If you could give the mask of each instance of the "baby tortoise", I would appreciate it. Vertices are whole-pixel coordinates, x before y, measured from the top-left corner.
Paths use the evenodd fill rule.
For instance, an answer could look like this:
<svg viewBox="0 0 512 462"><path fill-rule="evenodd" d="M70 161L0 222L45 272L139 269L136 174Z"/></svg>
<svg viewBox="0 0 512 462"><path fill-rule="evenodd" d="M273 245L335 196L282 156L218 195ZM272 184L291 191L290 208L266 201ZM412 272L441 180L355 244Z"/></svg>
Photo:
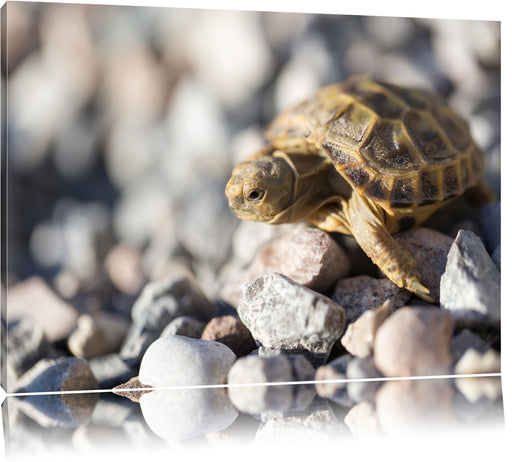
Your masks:
<svg viewBox="0 0 512 462"><path fill-rule="evenodd" d="M429 290L422 285L413 256L393 239L392 234L423 223L439 206L477 184L484 170L484 156L470 135L467 124L449 108L443 100L424 91L373 81L363 77L354 77L345 82L322 88L304 102L280 114L271 124L265 134L270 143L235 167L225 190L231 208L239 218L275 224L296 222L304 219L325 231L353 235L362 249L390 280L430 302Z"/></svg>

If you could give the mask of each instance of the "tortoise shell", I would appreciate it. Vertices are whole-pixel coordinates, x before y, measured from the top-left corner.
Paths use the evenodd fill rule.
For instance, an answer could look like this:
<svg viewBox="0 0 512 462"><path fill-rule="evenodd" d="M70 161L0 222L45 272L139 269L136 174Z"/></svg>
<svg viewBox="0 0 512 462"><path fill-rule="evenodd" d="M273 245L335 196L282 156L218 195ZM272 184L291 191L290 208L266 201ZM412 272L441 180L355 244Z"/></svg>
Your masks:
<svg viewBox="0 0 512 462"><path fill-rule="evenodd" d="M338 171L357 193L364 195L388 210L436 204L460 194L476 183L484 168L484 156L471 137L467 124L449 108L441 98L421 90L410 89L357 77L342 83L322 88L311 97L295 107L280 114L267 129L266 136L275 147L289 152L318 152L329 157Z"/></svg>

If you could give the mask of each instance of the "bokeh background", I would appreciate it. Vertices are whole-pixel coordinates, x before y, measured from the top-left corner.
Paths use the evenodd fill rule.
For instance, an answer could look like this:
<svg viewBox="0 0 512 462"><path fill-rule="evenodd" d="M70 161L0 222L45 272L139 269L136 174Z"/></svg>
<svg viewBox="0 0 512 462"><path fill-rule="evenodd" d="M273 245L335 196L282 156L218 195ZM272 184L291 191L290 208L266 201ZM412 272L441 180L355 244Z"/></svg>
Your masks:
<svg viewBox="0 0 512 462"><path fill-rule="evenodd" d="M195 272L205 292L214 299L218 291L218 276L232 252L232 238L239 222L229 211L223 189L234 164L263 144L262 129L279 111L309 95L315 88L361 73L407 85L428 88L443 94L468 121L475 137L487 155L486 181L500 196L500 22L478 21L211 10L26 3L9 2L7 27L8 67L2 78L7 85L8 104L7 159L8 185L7 286L36 274L41 276L62 296L83 311L103 309L126 313L146 281L156 278L174 262L183 262Z"/></svg>

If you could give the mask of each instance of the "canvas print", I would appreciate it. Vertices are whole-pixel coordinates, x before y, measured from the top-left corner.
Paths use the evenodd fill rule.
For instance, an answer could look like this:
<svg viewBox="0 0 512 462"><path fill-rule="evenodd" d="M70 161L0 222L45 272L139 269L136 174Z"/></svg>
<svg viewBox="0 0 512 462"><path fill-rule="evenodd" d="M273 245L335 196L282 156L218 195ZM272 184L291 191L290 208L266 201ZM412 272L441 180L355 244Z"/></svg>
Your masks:
<svg viewBox="0 0 512 462"><path fill-rule="evenodd" d="M8 2L2 8L2 387L8 394L2 406L6 449L13 455L57 450L61 442L72 448L158 448L265 443L292 439L339 443L361 437L412 435L475 428L502 429L503 417L501 382L501 163L500 159L501 31L499 21L441 19L77 4Z"/></svg>

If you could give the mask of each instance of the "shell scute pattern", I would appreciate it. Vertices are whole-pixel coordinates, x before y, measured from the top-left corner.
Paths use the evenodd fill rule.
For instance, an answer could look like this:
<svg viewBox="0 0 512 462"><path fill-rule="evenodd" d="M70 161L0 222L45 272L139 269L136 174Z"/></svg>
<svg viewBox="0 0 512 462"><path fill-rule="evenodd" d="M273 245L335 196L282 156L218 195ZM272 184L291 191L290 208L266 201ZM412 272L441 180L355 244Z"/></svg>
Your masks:
<svg viewBox="0 0 512 462"><path fill-rule="evenodd" d="M337 170L359 194L366 195L388 209L419 206L433 204L457 195L476 182L483 169L483 155L470 136L467 124L456 115L441 98L423 91L403 88L396 85L355 78L344 83L325 87L310 99L277 117L266 133L269 140L277 146L298 146L298 138L302 137L302 146L313 145L332 160Z"/></svg>

